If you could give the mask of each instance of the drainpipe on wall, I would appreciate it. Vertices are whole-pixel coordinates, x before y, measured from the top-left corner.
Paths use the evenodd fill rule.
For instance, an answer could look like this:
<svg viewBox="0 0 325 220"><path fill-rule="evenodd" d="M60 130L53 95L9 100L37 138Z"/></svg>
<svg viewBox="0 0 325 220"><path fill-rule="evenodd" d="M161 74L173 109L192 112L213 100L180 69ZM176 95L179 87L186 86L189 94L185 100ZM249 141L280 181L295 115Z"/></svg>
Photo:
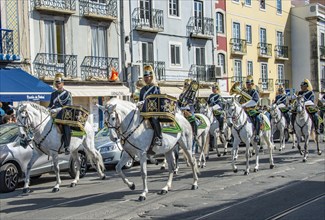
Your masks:
<svg viewBox="0 0 325 220"><path fill-rule="evenodd" d="M127 75L125 69L125 38L124 21L124 0L121 0L120 3L120 32L121 52L121 72L123 77L123 81L126 82L127 80Z"/></svg>

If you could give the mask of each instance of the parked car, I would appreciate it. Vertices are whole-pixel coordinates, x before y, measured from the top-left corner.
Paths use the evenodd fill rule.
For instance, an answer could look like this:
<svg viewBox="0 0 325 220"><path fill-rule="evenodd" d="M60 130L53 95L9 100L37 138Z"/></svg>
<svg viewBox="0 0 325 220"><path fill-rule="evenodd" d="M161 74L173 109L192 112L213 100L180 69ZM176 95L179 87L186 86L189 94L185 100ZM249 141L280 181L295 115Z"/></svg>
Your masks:
<svg viewBox="0 0 325 220"><path fill-rule="evenodd" d="M24 172L26 169L27 165L31 158L33 149L30 147L25 148L20 145L20 139L18 136L18 128L17 124L5 124L0 126L0 192L10 192L15 190L19 181L21 181L24 177ZM39 178L43 174L48 173L54 171L52 159L49 159L47 155L44 154L36 161L31 170L31 177L35 178ZM59 154L59 161L60 171L68 171L71 177L74 178L76 174L76 168L74 160L68 155L63 154ZM87 169L87 159L83 150L80 150L79 153L81 160L81 164L80 177L85 176Z"/></svg>
<svg viewBox="0 0 325 220"><path fill-rule="evenodd" d="M95 145L96 149L100 152L103 158L103 161L105 165L116 165L120 160L122 153L122 147L119 141L115 142L112 141L109 136L109 129L105 127L99 131L95 136ZM125 168L127 169L132 167L134 163L134 159L130 159L124 167Z"/></svg>

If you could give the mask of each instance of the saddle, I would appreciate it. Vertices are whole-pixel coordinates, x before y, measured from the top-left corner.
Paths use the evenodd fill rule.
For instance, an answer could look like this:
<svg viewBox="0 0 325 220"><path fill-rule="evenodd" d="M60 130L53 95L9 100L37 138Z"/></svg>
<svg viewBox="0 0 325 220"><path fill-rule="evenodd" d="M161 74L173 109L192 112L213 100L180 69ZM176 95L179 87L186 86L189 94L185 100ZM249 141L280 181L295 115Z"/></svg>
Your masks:
<svg viewBox="0 0 325 220"><path fill-rule="evenodd" d="M195 115L195 120L197 124L199 130L200 129L204 129L208 126L207 125L204 119L199 115Z"/></svg>

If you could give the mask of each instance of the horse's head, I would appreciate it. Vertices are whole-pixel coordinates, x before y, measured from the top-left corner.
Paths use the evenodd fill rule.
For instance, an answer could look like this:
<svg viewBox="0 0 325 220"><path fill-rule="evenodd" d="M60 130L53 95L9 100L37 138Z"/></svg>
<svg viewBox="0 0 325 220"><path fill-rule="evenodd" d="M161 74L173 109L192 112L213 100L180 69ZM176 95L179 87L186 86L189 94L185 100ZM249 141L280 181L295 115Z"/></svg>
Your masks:
<svg viewBox="0 0 325 220"><path fill-rule="evenodd" d="M111 140L115 142L118 140L118 134L120 126L120 122L119 117L116 111L116 108L117 104L108 104L104 106L98 105L97 103L98 108L102 110L104 113L104 122L107 127L109 131L110 137Z"/></svg>
<svg viewBox="0 0 325 220"><path fill-rule="evenodd" d="M202 114L207 115L208 113L208 107L207 103L201 103L200 101L199 106L199 112Z"/></svg>
<svg viewBox="0 0 325 220"><path fill-rule="evenodd" d="M271 116L276 118L278 113L277 114L278 107L276 103L273 103L271 107L270 108L270 112Z"/></svg>
<svg viewBox="0 0 325 220"><path fill-rule="evenodd" d="M231 97L233 98L229 99L224 102L225 106L225 110L227 119L227 122L228 126L232 126L233 122L233 120L236 116L236 111L235 98Z"/></svg>
<svg viewBox="0 0 325 220"><path fill-rule="evenodd" d="M16 114L17 124L19 128L19 135L21 139L20 144L24 147L26 147L34 138L33 126L32 125L33 119L28 111L28 103L20 103L17 108L13 108L16 110Z"/></svg>
<svg viewBox="0 0 325 220"><path fill-rule="evenodd" d="M304 113L305 106L305 102L303 101L305 101L303 96L298 96L295 103L294 107L296 108L297 114L301 114Z"/></svg>

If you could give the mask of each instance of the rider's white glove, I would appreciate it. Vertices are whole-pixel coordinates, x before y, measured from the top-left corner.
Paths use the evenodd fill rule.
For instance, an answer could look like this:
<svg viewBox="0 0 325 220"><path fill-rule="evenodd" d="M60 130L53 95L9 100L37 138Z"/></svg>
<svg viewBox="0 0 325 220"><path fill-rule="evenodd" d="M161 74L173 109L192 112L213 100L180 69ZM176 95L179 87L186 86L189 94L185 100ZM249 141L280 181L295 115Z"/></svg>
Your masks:
<svg viewBox="0 0 325 220"><path fill-rule="evenodd" d="M142 108L142 107L144 103L144 101L139 101L140 102L137 102L136 106L138 107L136 108L140 108L138 109Z"/></svg>
<svg viewBox="0 0 325 220"><path fill-rule="evenodd" d="M52 109L50 110L51 114L56 114L63 108L54 108L56 109Z"/></svg>

